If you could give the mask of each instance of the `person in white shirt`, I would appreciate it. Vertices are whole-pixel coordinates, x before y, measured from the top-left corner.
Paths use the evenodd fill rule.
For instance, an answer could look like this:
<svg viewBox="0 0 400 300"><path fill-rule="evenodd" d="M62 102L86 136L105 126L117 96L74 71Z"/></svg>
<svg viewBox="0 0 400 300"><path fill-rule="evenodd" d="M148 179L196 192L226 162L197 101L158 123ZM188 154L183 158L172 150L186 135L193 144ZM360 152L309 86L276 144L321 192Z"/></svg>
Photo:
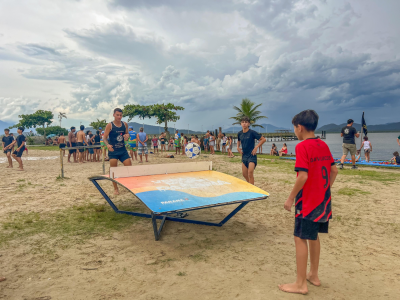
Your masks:
<svg viewBox="0 0 400 300"><path fill-rule="evenodd" d="M360 149L361 151L361 148L364 148L365 159L368 163L370 160L370 152L372 152L372 145L370 141L369 141L367 136L366 135Z"/></svg>

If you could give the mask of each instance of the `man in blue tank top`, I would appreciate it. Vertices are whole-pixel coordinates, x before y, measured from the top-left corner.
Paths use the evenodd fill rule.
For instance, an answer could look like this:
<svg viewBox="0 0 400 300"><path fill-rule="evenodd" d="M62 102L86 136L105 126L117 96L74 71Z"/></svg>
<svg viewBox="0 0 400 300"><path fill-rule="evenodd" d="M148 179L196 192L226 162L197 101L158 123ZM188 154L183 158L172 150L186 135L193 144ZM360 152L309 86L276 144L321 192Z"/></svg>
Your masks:
<svg viewBox="0 0 400 300"><path fill-rule="evenodd" d="M123 116L121 108L116 108L113 115L114 117L114 121L106 125L103 141L108 149L108 154L110 165L110 167L118 167L118 160L122 162L126 166L131 166L131 162L130 157L125 146L125 140L129 140L128 126L126 122L121 121ZM116 183L113 183L114 187L114 194L118 195L119 193L118 187Z"/></svg>

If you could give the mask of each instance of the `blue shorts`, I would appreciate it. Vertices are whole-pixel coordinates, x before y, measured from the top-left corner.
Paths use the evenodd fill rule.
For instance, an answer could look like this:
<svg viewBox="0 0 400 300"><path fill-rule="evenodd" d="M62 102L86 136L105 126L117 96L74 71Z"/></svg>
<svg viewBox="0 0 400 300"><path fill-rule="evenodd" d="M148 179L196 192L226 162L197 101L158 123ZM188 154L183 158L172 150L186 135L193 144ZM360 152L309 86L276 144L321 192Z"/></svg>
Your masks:
<svg viewBox="0 0 400 300"><path fill-rule="evenodd" d="M298 237L305 240L317 240L318 236L318 233L328 233L329 223L329 221L324 223L314 222L313 221L301 218L295 218L295 221L294 236Z"/></svg>
<svg viewBox="0 0 400 300"><path fill-rule="evenodd" d="M88 151L89 149L89 154L94 154L94 148L89 148Z"/></svg>
<svg viewBox="0 0 400 300"><path fill-rule="evenodd" d="M242 158L242 163L247 167L245 168L249 168L249 165L252 161L255 165L256 168L257 164L257 156L255 155L251 155L251 154L249 155L243 155Z"/></svg>
<svg viewBox="0 0 400 300"><path fill-rule="evenodd" d="M108 151L108 156L110 160L112 159L116 159L122 162L122 164L125 160L130 159L130 157L128 153L124 147L123 150L115 151Z"/></svg>

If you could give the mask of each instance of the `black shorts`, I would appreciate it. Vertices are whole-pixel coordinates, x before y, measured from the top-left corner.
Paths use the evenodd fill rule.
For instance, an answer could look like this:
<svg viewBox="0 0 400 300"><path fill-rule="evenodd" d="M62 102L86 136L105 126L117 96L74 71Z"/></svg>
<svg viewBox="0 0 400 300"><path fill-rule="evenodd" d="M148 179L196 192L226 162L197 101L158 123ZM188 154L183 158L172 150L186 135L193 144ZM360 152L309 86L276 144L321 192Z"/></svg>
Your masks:
<svg viewBox="0 0 400 300"><path fill-rule="evenodd" d="M64 144L59 144L59 148L61 149L66 147L66 144L62 143Z"/></svg>
<svg viewBox="0 0 400 300"><path fill-rule="evenodd" d="M8 149L3 151L4 154L11 153L12 151L12 149Z"/></svg>
<svg viewBox="0 0 400 300"><path fill-rule="evenodd" d="M85 145L81 142L79 142L75 145L78 147L81 147ZM76 149L80 152L84 152L86 150L83 148L79 149Z"/></svg>
<svg viewBox="0 0 400 300"><path fill-rule="evenodd" d="M72 153L71 154L76 152L76 149L72 149L68 151L70 152L68 153ZM76 147L76 143L71 143L71 147Z"/></svg>
<svg viewBox="0 0 400 300"><path fill-rule="evenodd" d="M294 236L298 237L305 240L317 240L318 236L318 233L328 233L329 221L324 223L314 222L313 221L301 218L295 218L295 221Z"/></svg>
<svg viewBox="0 0 400 300"><path fill-rule="evenodd" d="M157 149L158 147L158 145L156 146L153 145L154 149Z"/></svg>
<svg viewBox="0 0 400 300"><path fill-rule="evenodd" d="M21 157L23 153L24 149L25 151L25 146L21 148L20 151L15 151L14 150L13 155L16 155L16 157Z"/></svg>
<svg viewBox="0 0 400 300"><path fill-rule="evenodd" d="M247 167L245 168L249 168L249 163L252 162L255 164L255 169L257 165L257 157L256 155L252 156L254 155L243 155L242 158L242 163Z"/></svg>
<svg viewBox="0 0 400 300"><path fill-rule="evenodd" d="M123 150L115 151L108 151L108 156L110 160L112 159L116 159L121 161L122 163L126 160L131 158L130 157L126 149L127 148L123 148Z"/></svg>
<svg viewBox="0 0 400 300"><path fill-rule="evenodd" d="M161 141L161 144L164 145L165 143L165 141Z"/></svg>

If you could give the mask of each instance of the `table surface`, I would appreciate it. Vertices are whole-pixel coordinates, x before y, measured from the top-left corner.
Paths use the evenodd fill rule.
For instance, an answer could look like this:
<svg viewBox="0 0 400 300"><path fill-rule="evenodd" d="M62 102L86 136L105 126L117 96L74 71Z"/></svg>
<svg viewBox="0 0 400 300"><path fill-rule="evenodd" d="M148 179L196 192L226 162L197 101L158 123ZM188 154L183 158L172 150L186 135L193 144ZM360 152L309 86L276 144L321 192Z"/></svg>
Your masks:
<svg viewBox="0 0 400 300"><path fill-rule="evenodd" d="M157 214L178 211L191 210L206 207L216 206L265 199L270 195L261 189L238 178L222 173L215 171L199 171L197 172L191 172L133 177L117 178L115 180L130 190L152 211Z"/></svg>

